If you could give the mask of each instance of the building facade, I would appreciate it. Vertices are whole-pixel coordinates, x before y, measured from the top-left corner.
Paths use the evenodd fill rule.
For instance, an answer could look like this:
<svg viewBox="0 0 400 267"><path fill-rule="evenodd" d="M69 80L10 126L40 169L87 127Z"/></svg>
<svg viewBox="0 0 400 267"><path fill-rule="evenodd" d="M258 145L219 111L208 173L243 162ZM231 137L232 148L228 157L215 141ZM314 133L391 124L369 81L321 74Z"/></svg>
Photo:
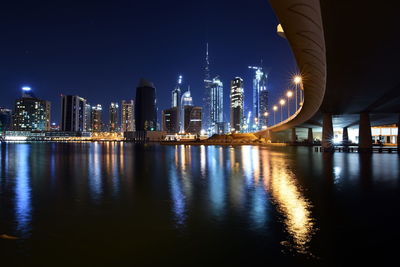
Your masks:
<svg viewBox="0 0 400 267"><path fill-rule="evenodd" d="M239 77L237 77L231 81L230 98L230 123L231 131L240 132L243 130L244 108L244 96L243 79Z"/></svg>
<svg viewBox="0 0 400 267"><path fill-rule="evenodd" d="M91 119L92 127L91 127L93 132L98 132L102 131L102 125L103 127L102 118L102 106L99 104L95 105L97 106L92 106L91 115Z"/></svg>
<svg viewBox="0 0 400 267"><path fill-rule="evenodd" d="M120 131L119 120L119 107L118 103L111 102L109 109L109 131L112 132L116 132Z"/></svg>
<svg viewBox="0 0 400 267"><path fill-rule="evenodd" d="M266 91L267 89L266 85L267 81L267 76L264 72L262 67L254 67L250 66L249 68L250 68L255 70L255 74L253 80L253 96L252 113L251 130L255 131L256 130L260 130L261 128L260 118L262 122L266 121L262 118L263 115L266 111L263 112L262 109L265 110L266 105L265 104L262 108L261 101L261 97L265 98L266 95L268 99L268 96L266 92L262 93L262 89L264 85Z"/></svg>
<svg viewBox="0 0 400 267"><path fill-rule="evenodd" d="M134 109L134 100L131 100L127 101L123 100L122 103L122 110L121 115L122 113L121 121L122 132L128 132L135 131Z"/></svg>
<svg viewBox="0 0 400 267"><path fill-rule="evenodd" d="M202 128L202 107L195 106L191 105L188 105L184 106L184 131L182 132L186 133L200 135Z"/></svg>
<svg viewBox="0 0 400 267"><path fill-rule="evenodd" d="M180 112L178 107L173 107L162 111L162 130L166 132L171 134L178 133L180 130L180 123L179 116Z"/></svg>
<svg viewBox="0 0 400 267"><path fill-rule="evenodd" d="M35 97L35 96L29 87L24 87L23 90L22 98L16 100L15 105L13 119L12 129L16 131L45 131L50 130L50 121L51 105L49 101L39 99Z"/></svg>
<svg viewBox="0 0 400 267"><path fill-rule="evenodd" d="M0 131L7 131L11 129L12 123L12 111L11 109L1 108L0 106Z"/></svg>
<svg viewBox="0 0 400 267"><path fill-rule="evenodd" d="M214 134L220 134L224 133L225 129L221 129L221 124L222 126L224 121L223 118L223 84L219 77L217 75L212 81L212 83L210 89L210 110L209 115L210 125L208 131L209 135Z"/></svg>
<svg viewBox="0 0 400 267"><path fill-rule="evenodd" d="M137 88L136 87L135 110L135 125L136 131L157 131L157 118L156 95L156 89L152 83L144 79L141 79Z"/></svg>
<svg viewBox="0 0 400 267"><path fill-rule="evenodd" d="M86 100L78 96L68 95L61 95L61 131L68 132L80 132L85 131L85 124Z"/></svg>
<svg viewBox="0 0 400 267"><path fill-rule="evenodd" d="M264 129L267 127L268 123L268 99L267 80L267 76L265 75L262 76L260 83L260 105L259 124L259 129Z"/></svg>
<svg viewBox="0 0 400 267"><path fill-rule="evenodd" d="M86 103L85 105L84 122L84 131L87 132L91 132L92 130L92 109L90 104Z"/></svg>

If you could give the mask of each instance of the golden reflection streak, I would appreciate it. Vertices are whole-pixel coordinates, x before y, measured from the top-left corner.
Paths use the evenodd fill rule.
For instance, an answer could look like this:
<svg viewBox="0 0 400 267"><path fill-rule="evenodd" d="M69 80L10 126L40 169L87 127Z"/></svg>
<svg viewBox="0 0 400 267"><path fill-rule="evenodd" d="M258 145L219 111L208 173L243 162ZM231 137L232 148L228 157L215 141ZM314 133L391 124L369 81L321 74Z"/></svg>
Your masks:
<svg viewBox="0 0 400 267"><path fill-rule="evenodd" d="M311 206L301 193L296 183L294 174L289 171L282 156L276 155L273 159L272 168L271 189L271 193L274 201L278 206L278 208L285 217L284 223L285 223L288 233L292 236L295 249L300 253L307 253L307 244L311 239L314 232L314 225L310 210Z"/></svg>

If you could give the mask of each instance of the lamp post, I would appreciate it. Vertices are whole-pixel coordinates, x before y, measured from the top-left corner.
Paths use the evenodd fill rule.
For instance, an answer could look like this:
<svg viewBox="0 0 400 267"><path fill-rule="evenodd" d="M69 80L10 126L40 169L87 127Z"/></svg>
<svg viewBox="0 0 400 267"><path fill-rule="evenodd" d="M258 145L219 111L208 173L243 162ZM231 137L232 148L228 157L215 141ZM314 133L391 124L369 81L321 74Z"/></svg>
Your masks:
<svg viewBox="0 0 400 267"><path fill-rule="evenodd" d="M296 111L298 107L297 101L298 99L297 93L299 84L301 83L302 79L300 75L295 75L293 79L293 81L295 85L295 90L296 106Z"/></svg>
<svg viewBox="0 0 400 267"><path fill-rule="evenodd" d="M287 98L288 106L287 104L288 108L288 119L290 115L290 99L293 95L293 92L289 90L288 92L287 90L287 95L286 93Z"/></svg>
<svg viewBox="0 0 400 267"><path fill-rule="evenodd" d="M266 112L263 114L265 118L265 125L267 128L268 124L267 126L268 122L267 124L267 118L269 114L270 113Z"/></svg>
<svg viewBox="0 0 400 267"><path fill-rule="evenodd" d="M285 100L283 99L281 99L279 103L281 107L281 123L283 120L283 114L282 110L284 105L285 105Z"/></svg>
<svg viewBox="0 0 400 267"><path fill-rule="evenodd" d="M275 115L278 108L275 104L273 107L274 115L274 126L276 123L276 119L275 121L276 116Z"/></svg>

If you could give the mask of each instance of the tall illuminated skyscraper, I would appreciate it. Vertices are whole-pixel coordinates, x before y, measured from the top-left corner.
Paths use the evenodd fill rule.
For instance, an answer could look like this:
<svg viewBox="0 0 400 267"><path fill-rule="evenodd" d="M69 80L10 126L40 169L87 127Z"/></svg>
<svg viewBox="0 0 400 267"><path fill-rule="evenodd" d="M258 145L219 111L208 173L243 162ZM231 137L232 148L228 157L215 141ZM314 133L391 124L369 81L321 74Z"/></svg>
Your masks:
<svg viewBox="0 0 400 267"><path fill-rule="evenodd" d="M94 132L98 132L102 131L102 106L99 104L95 105L97 106L92 106L91 114L92 130Z"/></svg>
<svg viewBox="0 0 400 267"><path fill-rule="evenodd" d="M12 115L12 111L13 110L0 107L0 131L6 131L11 129Z"/></svg>
<svg viewBox="0 0 400 267"><path fill-rule="evenodd" d="M51 105L49 101L38 99L33 93L30 87L22 87L22 98L16 100L13 118L13 130L22 131L26 131L39 130L43 131L50 130L50 119Z"/></svg>
<svg viewBox="0 0 400 267"><path fill-rule="evenodd" d="M263 85L265 85L265 90L267 90L266 88L267 76L264 72L262 68L263 67L259 67L249 66L249 68L255 70L255 74L253 80L253 97L252 116L252 120L251 125L249 125L253 131L262 129L261 128L260 123L261 115L262 117L261 106L261 91Z"/></svg>
<svg viewBox="0 0 400 267"><path fill-rule="evenodd" d="M224 133L225 129L224 130L223 111L223 84L219 77L218 76L214 78L213 78L210 89L210 125L208 129L209 134L213 134L217 133L219 134Z"/></svg>
<svg viewBox="0 0 400 267"><path fill-rule="evenodd" d="M109 109L109 131L111 132L115 132L120 130L119 127L119 107L118 103L111 102Z"/></svg>
<svg viewBox="0 0 400 267"><path fill-rule="evenodd" d="M238 132L242 131L243 127L243 123L244 101L244 96L243 79L239 77L237 77L231 81L230 102L230 124L231 130Z"/></svg>
<svg viewBox="0 0 400 267"><path fill-rule="evenodd" d="M210 69L209 55L208 42L206 45L206 53L204 71L204 88L205 88L203 101L204 105L203 114L203 128L207 130L207 132L210 132L212 122L211 113L211 89L213 81L211 80Z"/></svg>
<svg viewBox="0 0 400 267"><path fill-rule="evenodd" d="M185 106L193 106L193 100L191 96L190 87L188 87L188 90L183 94L181 98L180 109L180 129L183 133L185 130L185 115L184 110Z"/></svg>
<svg viewBox="0 0 400 267"><path fill-rule="evenodd" d="M70 95L61 95L61 131L72 132L81 132L85 131L85 116L86 108L85 110L86 103L86 99L78 96Z"/></svg>
<svg viewBox="0 0 400 267"><path fill-rule="evenodd" d="M89 132L92 131L92 112L91 105L88 103L85 104L84 122L84 130L85 132Z"/></svg>
<svg viewBox="0 0 400 267"><path fill-rule="evenodd" d="M183 79L182 75L179 75L176 86L172 92L172 100L171 107L180 107L181 91L182 83Z"/></svg>
<svg viewBox="0 0 400 267"><path fill-rule="evenodd" d="M135 130L135 127L134 122L135 124L134 115L134 101L132 100L127 101L123 100L122 103L122 117L121 121L122 131L125 132L131 132Z"/></svg>
<svg viewBox="0 0 400 267"><path fill-rule="evenodd" d="M263 129L267 127L268 123L268 99L267 80L267 75L263 75L261 78L260 83L260 105L259 124L259 129Z"/></svg>
<svg viewBox="0 0 400 267"><path fill-rule="evenodd" d="M144 79L141 79L137 88L136 87L135 108L135 123L136 131L157 131L157 118L156 95L156 89L152 83Z"/></svg>

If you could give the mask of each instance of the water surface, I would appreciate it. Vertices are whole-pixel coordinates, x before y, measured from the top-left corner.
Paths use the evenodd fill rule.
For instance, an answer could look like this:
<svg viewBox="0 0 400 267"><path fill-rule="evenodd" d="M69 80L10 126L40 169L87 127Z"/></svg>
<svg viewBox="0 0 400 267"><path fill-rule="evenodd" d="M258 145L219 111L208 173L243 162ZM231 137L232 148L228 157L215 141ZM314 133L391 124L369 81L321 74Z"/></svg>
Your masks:
<svg viewBox="0 0 400 267"><path fill-rule="evenodd" d="M399 156L395 154L360 155L356 153L323 154L304 147L290 147L272 148L253 146L223 147L219 146L167 146L126 143L4 143L0 145L0 233L16 236L18 240L0 240L0 252L2 264L26 266L166 266L268 266L298 265L303 266L345 266L351 261L378 260L385 263L394 260L398 249L400 217L400 176Z"/></svg>

